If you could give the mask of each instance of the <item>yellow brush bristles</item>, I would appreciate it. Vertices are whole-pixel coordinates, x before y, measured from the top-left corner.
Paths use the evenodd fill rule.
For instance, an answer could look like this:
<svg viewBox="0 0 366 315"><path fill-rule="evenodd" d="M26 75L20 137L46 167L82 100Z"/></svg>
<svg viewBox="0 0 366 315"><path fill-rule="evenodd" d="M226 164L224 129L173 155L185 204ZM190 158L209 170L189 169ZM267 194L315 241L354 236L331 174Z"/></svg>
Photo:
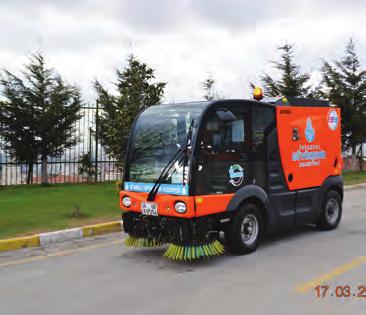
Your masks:
<svg viewBox="0 0 366 315"><path fill-rule="evenodd" d="M206 257L217 256L223 254L225 250L223 245L217 240L210 243L199 245L182 245L170 244L165 253L164 252L164 257L174 260L193 260L198 259L202 257Z"/></svg>
<svg viewBox="0 0 366 315"><path fill-rule="evenodd" d="M161 243L151 238L137 238L130 236L124 242L126 246L132 247L149 248L153 247L157 247L161 245Z"/></svg>

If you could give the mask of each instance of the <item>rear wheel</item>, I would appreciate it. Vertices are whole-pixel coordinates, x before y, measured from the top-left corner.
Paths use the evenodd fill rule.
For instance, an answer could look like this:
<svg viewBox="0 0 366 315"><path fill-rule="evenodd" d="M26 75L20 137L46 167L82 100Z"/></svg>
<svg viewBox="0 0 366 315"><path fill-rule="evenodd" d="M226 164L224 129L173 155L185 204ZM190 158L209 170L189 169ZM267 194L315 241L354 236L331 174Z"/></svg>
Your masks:
<svg viewBox="0 0 366 315"><path fill-rule="evenodd" d="M324 202L322 208L322 213L320 218L317 224L318 227L324 230L330 230L334 229L338 226L341 219L342 213L342 205L341 198L337 192L332 190L326 193Z"/></svg>
<svg viewBox="0 0 366 315"><path fill-rule="evenodd" d="M252 252L256 250L261 240L263 233L263 224L261 214L258 208L253 204L244 204L238 211L232 221L231 225L228 229L226 233L226 242L229 249L234 253L240 255L244 255Z"/></svg>

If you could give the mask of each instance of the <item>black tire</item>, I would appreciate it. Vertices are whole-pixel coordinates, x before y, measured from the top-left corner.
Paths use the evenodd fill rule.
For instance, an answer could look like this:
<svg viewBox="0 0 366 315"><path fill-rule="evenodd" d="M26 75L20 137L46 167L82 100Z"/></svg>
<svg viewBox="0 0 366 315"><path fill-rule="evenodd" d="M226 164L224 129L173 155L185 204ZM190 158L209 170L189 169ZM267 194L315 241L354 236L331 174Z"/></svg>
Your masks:
<svg viewBox="0 0 366 315"><path fill-rule="evenodd" d="M264 229L262 218L260 211L256 205L252 204L244 204L235 214L230 225L226 231L225 235L226 239L226 243L230 251L238 255L243 255L248 254L255 251L259 245L263 235L263 227ZM248 230L249 228L256 229L256 232L251 233L251 230ZM245 241L246 236L253 234L250 238ZM251 228L251 224L253 224ZM256 223L256 227L254 226Z"/></svg>
<svg viewBox="0 0 366 315"><path fill-rule="evenodd" d="M326 193L322 207L321 217L317 223L317 227L323 230L331 230L335 229L339 225L342 215L342 203L340 195L334 190L331 190Z"/></svg>

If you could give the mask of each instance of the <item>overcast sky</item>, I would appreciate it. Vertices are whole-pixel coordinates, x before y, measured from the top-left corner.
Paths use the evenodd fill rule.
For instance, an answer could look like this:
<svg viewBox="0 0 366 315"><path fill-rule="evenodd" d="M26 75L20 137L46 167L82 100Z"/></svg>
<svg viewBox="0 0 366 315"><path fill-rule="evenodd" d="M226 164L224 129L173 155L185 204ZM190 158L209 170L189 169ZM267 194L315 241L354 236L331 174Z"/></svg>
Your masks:
<svg viewBox="0 0 366 315"><path fill-rule="evenodd" d="M250 97L249 81L256 82L259 75L265 72L273 73L268 61L277 57L276 47L287 42L296 44L296 60L302 65L304 70L311 72L313 83L319 79L320 58L334 59L342 55L345 43L349 37L354 37L362 63L366 61L366 1L356 0L287 0L260 1L234 0L54 0L0 0L1 25L0 30L0 67L15 71L23 65L31 52L44 51L49 65L54 67L71 83L78 85L87 101L93 101L95 96L92 87L92 81L96 78L110 88L114 79L114 68L123 66L128 55L132 53L155 69L157 79L168 82L165 97L166 102L202 99L202 89L200 83L209 75L217 81L217 91L224 97Z"/></svg>

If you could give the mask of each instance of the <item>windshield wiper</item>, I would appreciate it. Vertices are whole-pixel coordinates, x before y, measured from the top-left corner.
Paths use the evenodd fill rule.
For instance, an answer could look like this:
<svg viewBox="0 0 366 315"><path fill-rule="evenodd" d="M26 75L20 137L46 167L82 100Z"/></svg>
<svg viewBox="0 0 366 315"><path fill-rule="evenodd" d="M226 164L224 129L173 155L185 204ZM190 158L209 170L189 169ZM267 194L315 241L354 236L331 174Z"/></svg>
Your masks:
<svg viewBox="0 0 366 315"><path fill-rule="evenodd" d="M185 169L185 165L187 158L187 150L192 134L192 129L194 121L195 120L192 120L187 134L185 144L183 148L179 148L175 154L173 156L168 162L161 173L159 177L155 182L147 197L147 201L154 201L160 187L162 183L175 163L175 162L179 161L182 157L181 155L183 154L183 184L186 184L184 183Z"/></svg>

